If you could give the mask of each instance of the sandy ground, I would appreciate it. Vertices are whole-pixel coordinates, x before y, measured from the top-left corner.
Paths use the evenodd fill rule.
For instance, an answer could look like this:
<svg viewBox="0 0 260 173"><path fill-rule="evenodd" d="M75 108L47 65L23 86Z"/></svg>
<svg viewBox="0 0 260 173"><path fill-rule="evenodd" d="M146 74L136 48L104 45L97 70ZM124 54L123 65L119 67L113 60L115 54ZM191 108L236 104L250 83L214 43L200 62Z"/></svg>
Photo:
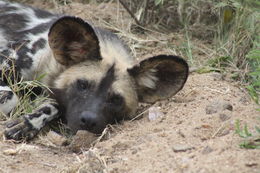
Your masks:
<svg viewBox="0 0 260 173"><path fill-rule="evenodd" d="M259 112L255 111L256 107L250 100L246 92L239 88L221 79L219 74L213 73L207 74L192 74L183 90L177 95L169 100L156 103L153 107L157 107L162 114L161 116L154 120L149 120L147 110L141 119L133 121L128 121L114 127L108 138L98 143L89 150L85 150L80 154L75 154L65 147L49 147L43 144L36 144L37 140L28 144L15 144L4 141L0 141L0 159L2 172L62 172L73 172L78 169L88 172L94 172L93 169L98 172L127 172L131 173L140 172L217 172L245 172L256 173L260 172L260 154L259 150L254 150L240 149L239 144L244 140L235 134L234 124L236 120L241 120L242 123L247 123L251 132L255 125L259 124ZM218 105L225 104L232 105L232 111L219 106L215 113L207 114L206 109Z"/></svg>
<svg viewBox="0 0 260 173"><path fill-rule="evenodd" d="M37 173L54 172L109 173L120 173L124 172L129 173L180 173L216 173L220 172L260 173L260 151L251 149L243 149L238 146L244 140L235 133L235 121L240 120L242 124L247 124L250 131L254 132L254 127L260 124L259 114L256 110L257 106L253 103L245 90L235 83L224 80L222 75L218 73L212 73L202 74L192 73L182 91L172 98L157 103L153 105L140 105L140 117L136 120L130 121L126 121L121 124L110 127L104 138L98 142L89 149L84 148L78 153L71 152L71 148L48 143L45 136L28 143L14 143L10 141L0 140L0 172L6 173L10 172L35 172ZM153 120L149 117L149 111L151 107L157 110L159 116ZM70 7L64 10L69 13L76 14L84 7L75 9ZM117 20L111 20L111 12L108 11L108 18L112 23ZM88 10L79 14L87 16ZM3 125L0 125L0 131L3 131ZM101 5L96 8L103 8Z"/></svg>

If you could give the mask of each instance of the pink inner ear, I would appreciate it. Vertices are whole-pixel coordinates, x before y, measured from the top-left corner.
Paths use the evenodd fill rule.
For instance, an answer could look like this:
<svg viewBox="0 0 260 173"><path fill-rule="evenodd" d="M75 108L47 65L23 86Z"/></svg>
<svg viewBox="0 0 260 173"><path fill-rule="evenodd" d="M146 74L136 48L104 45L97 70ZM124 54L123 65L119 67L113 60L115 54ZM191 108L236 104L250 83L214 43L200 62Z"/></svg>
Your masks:
<svg viewBox="0 0 260 173"><path fill-rule="evenodd" d="M81 60L86 52L87 52L82 44L82 43L74 41L72 42L68 45L68 51L71 56L71 58L77 61L77 60Z"/></svg>
<svg viewBox="0 0 260 173"><path fill-rule="evenodd" d="M86 54L86 50L84 50L83 48L79 50L79 53L83 55Z"/></svg>

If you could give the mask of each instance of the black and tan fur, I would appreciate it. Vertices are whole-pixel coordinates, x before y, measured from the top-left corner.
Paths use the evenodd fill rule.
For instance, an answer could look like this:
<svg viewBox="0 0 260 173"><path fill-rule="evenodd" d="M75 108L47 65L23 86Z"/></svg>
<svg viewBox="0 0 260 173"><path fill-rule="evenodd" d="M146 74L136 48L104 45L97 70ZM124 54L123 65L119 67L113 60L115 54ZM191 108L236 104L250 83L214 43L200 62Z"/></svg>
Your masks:
<svg viewBox="0 0 260 173"><path fill-rule="evenodd" d="M94 133L101 133L108 123L109 124L134 117L139 102L147 102L152 103L159 100L169 98L178 92L183 86L186 81L188 74L188 66L184 59L177 56L167 55L161 55L145 59L138 63L131 56L128 49L116 35L106 30L94 27L85 21L77 17L57 15L44 11L19 4L0 1L0 38L2 38L0 45L1 57L0 55L1 70L10 68L10 62L14 63L18 75L25 80L32 80L45 73L45 77L40 81L51 89L53 97L56 101L51 103L47 102L30 114L24 116L20 119L14 120L7 124L7 128L5 131L5 137L18 140L23 138L30 139L34 137L42 127L55 118L62 117L67 123L70 128L75 132L80 129L88 130ZM0 82L0 100L4 100L0 105L0 110L7 114L19 103L17 97L6 83L3 76Z"/></svg>

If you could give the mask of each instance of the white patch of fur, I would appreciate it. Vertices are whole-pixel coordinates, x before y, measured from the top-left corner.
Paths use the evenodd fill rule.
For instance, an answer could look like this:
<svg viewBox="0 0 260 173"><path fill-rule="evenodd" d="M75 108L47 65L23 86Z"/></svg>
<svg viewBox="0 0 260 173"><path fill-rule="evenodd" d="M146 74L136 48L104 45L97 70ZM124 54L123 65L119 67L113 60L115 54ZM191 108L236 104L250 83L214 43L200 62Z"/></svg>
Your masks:
<svg viewBox="0 0 260 173"><path fill-rule="evenodd" d="M0 63L0 68L1 70L10 68L9 62L10 64L10 59L14 59L13 60L17 59L17 52L15 50L11 49L9 49L10 53L10 55L9 56L4 58L2 63ZM3 54L2 56L4 56Z"/></svg>
<svg viewBox="0 0 260 173"><path fill-rule="evenodd" d="M14 108L17 104L19 100L17 96L14 94L11 99L7 100L5 103L1 104L0 105L0 111L4 113L4 114L8 114L13 108L14 110ZM10 88L8 87L2 87L1 85L0 90L9 91L10 91Z"/></svg>
<svg viewBox="0 0 260 173"><path fill-rule="evenodd" d="M17 55L17 51L12 49L9 49L10 52L11 50L10 56L9 54L9 58L16 60L17 60L18 56Z"/></svg>
<svg viewBox="0 0 260 173"><path fill-rule="evenodd" d="M42 38L46 40L47 42L48 34L49 31L47 29L47 31L40 33L36 35L30 33L26 35L26 38L29 40L31 41L27 44L27 46L30 50L31 49L33 48L33 44L37 41Z"/></svg>
<svg viewBox="0 0 260 173"><path fill-rule="evenodd" d="M10 87L6 86L0 86L0 91L12 91Z"/></svg>
<svg viewBox="0 0 260 173"><path fill-rule="evenodd" d="M11 66L7 63L7 60L4 60L0 65L0 69L3 70L3 69L7 69Z"/></svg>
<svg viewBox="0 0 260 173"><path fill-rule="evenodd" d="M6 46L8 42L5 37L3 32L0 28L0 43L1 47L6 47Z"/></svg>
<svg viewBox="0 0 260 173"><path fill-rule="evenodd" d="M7 14L11 14L15 13L16 14L20 14L25 15L29 22L27 23L27 27L22 29L25 30L33 28L38 25L41 24L49 22L54 18L38 18L35 14L34 10L20 4L16 3L13 3L9 5L12 7L14 7L18 9L18 10L11 11L6 13Z"/></svg>
<svg viewBox="0 0 260 173"><path fill-rule="evenodd" d="M27 118L29 122L35 129L39 130L45 125L44 123L44 119L47 123L48 122L54 119L56 116L58 112L58 111L55 107L50 104L45 104L40 107L45 107L45 106L50 108L51 109L51 113L50 115L48 114L41 113L41 116L37 117L32 118L34 119L29 119L27 116Z"/></svg>
<svg viewBox="0 0 260 173"><path fill-rule="evenodd" d="M41 116L40 117L36 117L31 120L29 120L30 124L36 129L40 130L45 124L43 123L44 119L48 119L49 117L49 115L45 114L41 114Z"/></svg>
<svg viewBox="0 0 260 173"><path fill-rule="evenodd" d="M47 41L48 35L48 31L41 33L37 35L29 34L27 36L28 39L32 41L31 42L27 44L27 46L30 50L31 49L33 48L33 44L37 41L42 38L46 40L46 46L44 48L40 49L33 55L29 52L28 53L29 56L32 57L33 61L33 68L37 68L42 58L43 57L50 56L51 49L50 48L48 44L48 39ZM40 56L41 58L39 58Z"/></svg>
<svg viewBox="0 0 260 173"><path fill-rule="evenodd" d="M159 79L155 76L156 70L157 69L152 69L148 70L148 71L144 73L139 75L137 81L140 86L143 86L148 88L155 89L156 87L156 83L158 80Z"/></svg>
<svg viewBox="0 0 260 173"><path fill-rule="evenodd" d="M0 5L5 5L6 3L7 2L1 1L0 0Z"/></svg>
<svg viewBox="0 0 260 173"><path fill-rule="evenodd" d="M46 75L51 72L54 71L52 70L59 67L55 66L57 67L52 67L52 69L48 68L46 68L53 64L56 65L57 65L55 62L54 57L52 57L52 53L47 41L46 39L46 44L44 48L37 50L38 51L34 54L27 52L27 55L32 58L33 62L33 63L30 69L22 69L22 74L24 78L24 79L29 80L35 79L37 76L38 75L43 75L44 73L48 73ZM32 49L34 43L40 39L41 38L47 39L48 32L44 32L37 35L29 34L27 36L28 40L33 40L26 46L30 49Z"/></svg>

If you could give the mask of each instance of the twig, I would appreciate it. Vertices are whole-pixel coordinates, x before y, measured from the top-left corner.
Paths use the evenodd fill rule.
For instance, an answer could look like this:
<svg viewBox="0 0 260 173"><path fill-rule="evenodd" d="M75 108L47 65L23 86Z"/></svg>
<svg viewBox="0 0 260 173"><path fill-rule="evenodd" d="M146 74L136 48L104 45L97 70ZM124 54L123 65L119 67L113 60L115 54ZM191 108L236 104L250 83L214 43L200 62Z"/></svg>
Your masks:
<svg viewBox="0 0 260 173"><path fill-rule="evenodd" d="M93 141L92 145L93 147L102 140L105 135L109 132L109 128L107 126L103 131L101 135L94 141Z"/></svg>
<svg viewBox="0 0 260 173"><path fill-rule="evenodd" d="M136 17L132 12L122 0L119 0L120 3L126 10L134 20L135 21L137 25L142 26L142 25Z"/></svg>
<svg viewBox="0 0 260 173"><path fill-rule="evenodd" d="M142 20L142 22L143 24L146 19L147 17L147 12L149 4L149 0L147 0L143 3L145 4L144 7L144 14Z"/></svg>
<svg viewBox="0 0 260 173"><path fill-rule="evenodd" d="M48 163L42 163L42 165L53 168L57 168L57 165Z"/></svg>
<svg viewBox="0 0 260 173"><path fill-rule="evenodd" d="M136 116L131 119L130 122L131 122L135 120L140 117L147 112L148 112L150 107L148 108Z"/></svg>
<svg viewBox="0 0 260 173"><path fill-rule="evenodd" d="M230 90L229 86L225 91L223 91L219 90L207 87L206 85L204 88L203 86L204 89L214 92L222 94L229 94Z"/></svg>

